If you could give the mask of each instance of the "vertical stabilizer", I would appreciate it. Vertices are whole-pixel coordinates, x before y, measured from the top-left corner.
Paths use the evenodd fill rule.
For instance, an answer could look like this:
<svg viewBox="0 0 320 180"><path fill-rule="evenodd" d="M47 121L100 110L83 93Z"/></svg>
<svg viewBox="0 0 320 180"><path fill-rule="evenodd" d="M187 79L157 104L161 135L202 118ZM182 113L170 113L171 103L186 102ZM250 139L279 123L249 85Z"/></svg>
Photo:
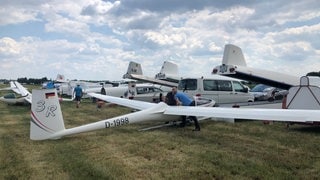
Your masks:
<svg viewBox="0 0 320 180"><path fill-rule="evenodd" d="M59 82L66 82L65 76L60 74L57 74L56 81Z"/></svg>
<svg viewBox="0 0 320 180"><path fill-rule="evenodd" d="M177 77L178 73L178 68L177 64L171 63L173 62L165 61L164 61L163 65L160 71L160 73L174 75L176 75Z"/></svg>
<svg viewBox="0 0 320 180"><path fill-rule="evenodd" d="M34 140L38 140L49 139L57 132L62 131L65 129L61 110L59 102L57 93L55 89L33 89L32 94L31 117L30 128L30 139ZM59 137L54 137L57 138Z"/></svg>
<svg viewBox="0 0 320 180"><path fill-rule="evenodd" d="M128 75L132 74L143 75L142 70L141 64L131 61L130 61L127 71L126 75L127 74Z"/></svg>
<svg viewBox="0 0 320 180"><path fill-rule="evenodd" d="M178 76L178 65L168 61L164 61L164 62L159 73L155 75L155 78L158 79L162 79L174 82L178 82L180 78Z"/></svg>
<svg viewBox="0 0 320 180"><path fill-rule="evenodd" d="M222 64L228 65L232 65L247 66L245 61L244 56L240 47L230 44L229 44L225 45L225 46L223 58Z"/></svg>

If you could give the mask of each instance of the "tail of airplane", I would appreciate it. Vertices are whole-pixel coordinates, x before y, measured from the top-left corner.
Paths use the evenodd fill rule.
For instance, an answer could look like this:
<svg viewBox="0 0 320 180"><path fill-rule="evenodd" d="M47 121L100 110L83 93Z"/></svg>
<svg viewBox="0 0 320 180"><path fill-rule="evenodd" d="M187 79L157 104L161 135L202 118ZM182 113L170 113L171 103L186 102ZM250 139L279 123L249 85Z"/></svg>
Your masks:
<svg viewBox="0 0 320 180"><path fill-rule="evenodd" d="M162 113L166 110L167 106L165 103L154 104L153 102L148 104L153 105L146 109L132 113L118 116L79 126L67 129L65 129L64 123L60 106L57 93L55 89L40 89L31 91L33 94L31 110L30 133L30 139L33 140L59 139L65 136L101 129L117 127L131 123L135 123L148 120L160 120L164 117ZM119 98L118 101L123 101L123 98ZM133 102L130 99L129 102ZM174 116L168 116L169 118Z"/></svg>
<svg viewBox="0 0 320 180"><path fill-rule="evenodd" d="M57 74L56 81L59 82L63 82L61 83L65 82L69 82L65 79L65 76L60 74Z"/></svg>
<svg viewBox="0 0 320 180"><path fill-rule="evenodd" d="M178 76L178 68L177 64L171 63L173 62L165 61L164 62L159 73L156 76L156 78L162 74L164 75L168 74L166 75L171 75ZM159 80L162 77L158 77Z"/></svg>
<svg viewBox="0 0 320 180"><path fill-rule="evenodd" d="M126 78L130 79L131 76L129 75L133 74L138 75L143 75L141 64L131 61L130 62L126 73L127 74L123 75L124 80Z"/></svg>
<svg viewBox="0 0 320 180"><path fill-rule="evenodd" d="M246 63L244 56L240 47L230 44L226 44L225 46L223 58L222 64L228 65L232 65L247 66Z"/></svg>
<svg viewBox="0 0 320 180"><path fill-rule="evenodd" d="M47 89L43 90L34 89L32 92L33 96L32 97L31 113L30 132L30 139L34 140L38 140L49 139L57 132L65 130L65 128L61 110L57 93L55 89ZM55 136L55 139L60 138Z"/></svg>
<svg viewBox="0 0 320 180"><path fill-rule="evenodd" d="M155 76L156 79L165 80L172 82L179 82L180 78L178 74L178 65L168 61L164 61L164 62L159 73L158 72Z"/></svg>

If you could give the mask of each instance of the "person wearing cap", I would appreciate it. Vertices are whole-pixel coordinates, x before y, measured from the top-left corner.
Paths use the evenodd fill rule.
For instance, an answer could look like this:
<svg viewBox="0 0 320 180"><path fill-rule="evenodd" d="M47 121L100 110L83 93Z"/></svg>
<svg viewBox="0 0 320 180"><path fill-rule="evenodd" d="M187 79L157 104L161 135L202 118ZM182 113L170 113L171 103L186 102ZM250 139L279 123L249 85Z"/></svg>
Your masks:
<svg viewBox="0 0 320 180"><path fill-rule="evenodd" d="M76 106L78 109L81 101L81 99L83 94L82 89L78 83L77 85L74 89L74 93L76 102Z"/></svg>

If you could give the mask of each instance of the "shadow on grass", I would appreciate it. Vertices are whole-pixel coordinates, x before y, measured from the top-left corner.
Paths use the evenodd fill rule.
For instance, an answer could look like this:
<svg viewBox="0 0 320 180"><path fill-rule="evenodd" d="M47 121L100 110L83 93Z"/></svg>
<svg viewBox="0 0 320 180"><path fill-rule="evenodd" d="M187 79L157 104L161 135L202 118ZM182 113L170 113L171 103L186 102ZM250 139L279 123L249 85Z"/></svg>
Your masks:
<svg viewBox="0 0 320 180"><path fill-rule="evenodd" d="M320 135L320 126L318 125L319 126L304 125L300 125L296 127L293 126L295 125L289 127L290 131L291 130L297 131L303 133L312 133Z"/></svg>

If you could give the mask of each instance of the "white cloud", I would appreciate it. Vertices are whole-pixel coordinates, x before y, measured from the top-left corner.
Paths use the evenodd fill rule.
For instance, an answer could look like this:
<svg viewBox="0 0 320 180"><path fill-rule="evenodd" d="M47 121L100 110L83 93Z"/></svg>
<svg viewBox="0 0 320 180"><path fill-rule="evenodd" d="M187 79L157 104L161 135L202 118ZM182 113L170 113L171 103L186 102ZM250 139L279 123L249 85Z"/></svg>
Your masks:
<svg viewBox="0 0 320 180"><path fill-rule="evenodd" d="M9 37L5 37L1 39L0 40L0 54L5 55L9 55L7 56L19 54L20 53L20 49L21 49L18 43L13 39Z"/></svg>
<svg viewBox="0 0 320 180"><path fill-rule="evenodd" d="M10 6L8 7L1 7L0 10L0 25L2 26L6 25L22 23L30 21L37 21L37 15L38 11L36 10L22 8L18 8Z"/></svg>

